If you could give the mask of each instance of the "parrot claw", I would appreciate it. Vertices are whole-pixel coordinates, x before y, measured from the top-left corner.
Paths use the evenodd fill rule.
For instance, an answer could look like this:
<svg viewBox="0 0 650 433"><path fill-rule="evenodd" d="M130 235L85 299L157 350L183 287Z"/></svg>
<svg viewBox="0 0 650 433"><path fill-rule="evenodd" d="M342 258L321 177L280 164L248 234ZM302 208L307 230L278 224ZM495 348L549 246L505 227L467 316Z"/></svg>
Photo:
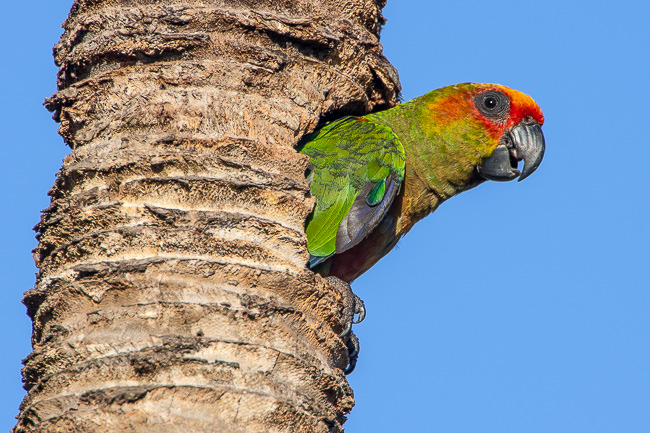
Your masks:
<svg viewBox="0 0 650 433"><path fill-rule="evenodd" d="M357 296L358 295L353 294L355 299L354 300L354 313L359 315L358 316L356 320L354 320L353 324L358 324L362 322L365 318L366 316L366 310L365 305L362 299Z"/></svg>
<svg viewBox="0 0 650 433"><path fill-rule="evenodd" d="M344 338L350 334L352 329L352 325L355 323L351 321L348 321L344 329L339 335L340 338Z"/></svg>
<svg viewBox="0 0 650 433"><path fill-rule="evenodd" d="M348 352L349 364L345 371L346 375L351 373L355 369L359 352L359 343L358 339L352 331L352 326L361 322L365 319L366 313L366 309L363 301L353 293L349 284L337 277L330 276L326 278L329 284L337 288L343 299L344 305L342 315L344 326L343 331L338 335L345 343Z"/></svg>
<svg viewBox="0 0 650 433"><path fill-rule="evenodd" d="M348 350L348 365L344 371L344 375L348 375L353 372L356 366L358 358L360 347L358 339L354 333L350 333L348 337L346 342L346 346Z"/></svg>

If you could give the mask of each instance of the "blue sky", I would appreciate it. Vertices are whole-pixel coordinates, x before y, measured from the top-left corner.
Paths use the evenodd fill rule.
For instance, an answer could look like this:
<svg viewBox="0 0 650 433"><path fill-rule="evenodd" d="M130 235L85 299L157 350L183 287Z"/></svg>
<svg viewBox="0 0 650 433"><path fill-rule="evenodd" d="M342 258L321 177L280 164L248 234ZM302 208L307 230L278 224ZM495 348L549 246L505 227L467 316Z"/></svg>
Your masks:
<svg viewBox="0 0 650 433"><path fill-rule="evenodd" d="M454 198L414 228L385 259L354 283L354 291L366 301L368 318L355 328L362 348L357 370L349 377L357 402L346 425L349 432L542 433L647 433L650 429L650 290L647 276L650 265L649 139L650 102L646 85L650 68L650 3L638 1L601 2L593 1L502 2L409 0L390 0L383 13L389 20L381 35L386 55L399 71L405 100L445 85L467 81L500 83L530 94L544 110L547 153L538 171L522 183L488 183ZM38 1L31 3L10 2L5 8L6 16L21 17L2 26L2 58L18 68L0 68L3 97L0 134L5 150L1 254L4 279L0 323L5 331L6 354L0 359L0 428L12 426L22 394L19 375L20 359L29 354L30 323L20 302L23 291L33 286L35 270L30 250L36 245L32 228L49 201L46 194L67 151L47 111L40 105L55 89L55 73L51 52L71 2ZM29 15L28 31L18 29Z"/></svg>

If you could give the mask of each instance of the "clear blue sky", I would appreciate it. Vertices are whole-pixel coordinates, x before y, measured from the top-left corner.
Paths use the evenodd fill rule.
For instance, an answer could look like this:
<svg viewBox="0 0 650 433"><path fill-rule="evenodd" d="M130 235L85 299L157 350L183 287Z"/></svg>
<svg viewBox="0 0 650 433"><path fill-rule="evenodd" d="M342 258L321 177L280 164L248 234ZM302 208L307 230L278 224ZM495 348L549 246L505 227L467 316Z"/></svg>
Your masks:
<svg viewBox="0 0 650 433"><path fill-rule="evenodd" d="M524 91L535 98L545 113L546 156L538 171L522 183L489 183L452 199L415 227L389 256L355 283L353 288L366 302L369 317L354 330L360 336L362 351L357 369L350 377L357 403L346 426L349 432L542 433L650 433L650 240L649 159L650 100L647 89L650 67L650 3L646 1L580 1L514 2L391 0L383 12L389 21L381 34L386 54L399 71L406 100L435 88L463 81L496 82ZM12 426L22 394L19 377L20 359L29 354L30 323L19 300L34 281L32 227L49 201L46 194L67 150L56 133L57 126L40 103L55 90L55 72L51 52L71 2L36 1L31 3L9 2L4 8L6 19L1 29L3 62L10 60L13 68L0 67L3 97L0 134L5 149L1 257L4 280L0 316L6 351L0 359L0 428ZM29 16L29 29L17 30Z"/></svg>

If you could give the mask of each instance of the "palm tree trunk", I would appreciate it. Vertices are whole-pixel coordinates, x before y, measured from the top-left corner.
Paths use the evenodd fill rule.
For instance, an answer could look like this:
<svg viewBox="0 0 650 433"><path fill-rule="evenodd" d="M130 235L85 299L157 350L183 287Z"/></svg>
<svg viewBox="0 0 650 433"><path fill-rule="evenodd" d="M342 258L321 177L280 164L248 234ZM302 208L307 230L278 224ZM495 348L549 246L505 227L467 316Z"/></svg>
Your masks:
<svg viewBox="0 0 650 433"><path fill-rule="evenodd" d="M304 268L308 257L303 227L313 203L303 176L307 161L293 149L301 137L321 120L351 113L363 113L393 104L400 86L395 72L382 55L379 39L381 0L149 1L77 0L64 24L65 32L55 50L59 90L46 104L61 124L60 133L74 151L67 157L51 192L52 201L37 227L40 244L34 252L40 270L35 287L23 299L33 320L33 353L25 360L24 377L27 392L15 431L339 432L354 401L343 372L348 352L337 334L342 331L341 297L326 281Z"/></svg>

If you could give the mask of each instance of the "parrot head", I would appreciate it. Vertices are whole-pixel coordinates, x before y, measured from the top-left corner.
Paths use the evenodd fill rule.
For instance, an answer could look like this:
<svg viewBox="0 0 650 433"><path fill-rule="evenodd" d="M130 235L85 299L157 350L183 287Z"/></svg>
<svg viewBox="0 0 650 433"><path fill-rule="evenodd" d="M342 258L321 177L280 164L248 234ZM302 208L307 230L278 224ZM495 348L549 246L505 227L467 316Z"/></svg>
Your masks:
<svg viewBox="0 0 650 433"><path fill-rule="evenodd" d="M520 181L531 175L541 163L545 150L545 142L541 127L545 121L540 108L531 97L523 93L500 85L489 84L464 83L438 90L434 100L428 105L428 109L432 127L446 129L436 133L453 137L461 137L457 152L465 156L472 155L469 162L480 179L508 181L516 178ZM520 161L524 161L522 170L517 169Z"/></svg>
<svg viewBox="0 0 650 433"><path fill-rule="evenodd" d="M490 156L484 159L477 169L479 174L483 177L490 180L511 180L518 177L520 182L534 172L541 162L545 151L545 142L541 127L544 122L543 115L538 105L527 95L511 89L495 85L479 91L472 99L475 106L475 115L478 115L488 128L493 129L496 133L493 137L499 137L497 145ZM522 171L518 171L518 162L524 160L524 165Z"/></svg>

